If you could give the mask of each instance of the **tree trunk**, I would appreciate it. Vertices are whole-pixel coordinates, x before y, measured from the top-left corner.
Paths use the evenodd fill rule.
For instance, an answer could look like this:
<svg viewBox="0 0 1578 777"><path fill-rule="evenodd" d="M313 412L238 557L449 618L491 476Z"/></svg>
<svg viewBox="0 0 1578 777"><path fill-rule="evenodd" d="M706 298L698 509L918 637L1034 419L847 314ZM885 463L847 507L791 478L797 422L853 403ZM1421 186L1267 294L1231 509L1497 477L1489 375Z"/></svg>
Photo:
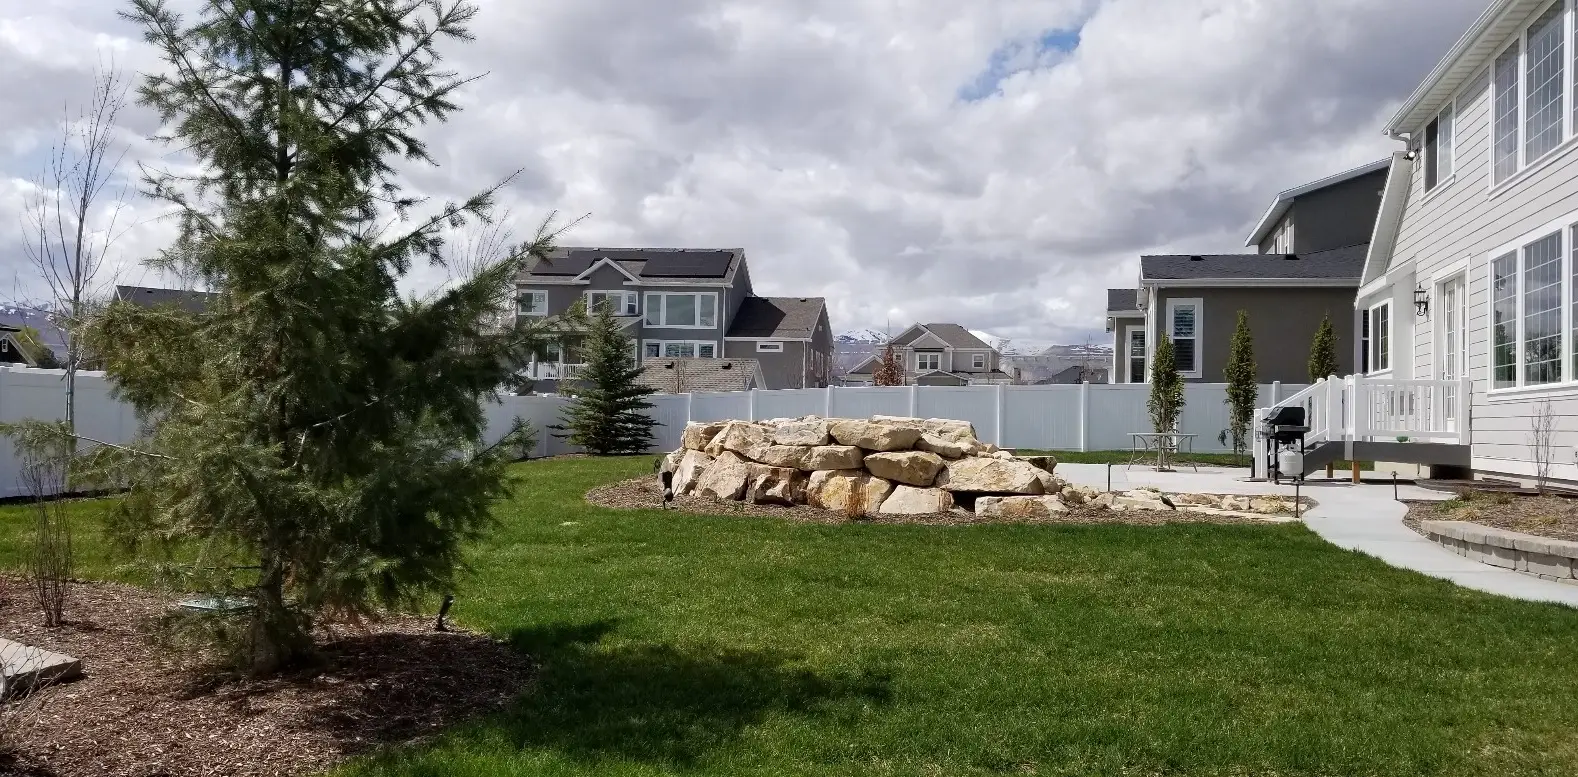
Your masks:
<svg viewBox="0 0 1578 777"><path fill-rule="evenodd" d="M262 560L260 578L256 587L245 646L245 669L253 676L266 675L297 662L311 654L313 645L303 617L289 606L284 595L285 570L278 553L267 552Z"/></svg>

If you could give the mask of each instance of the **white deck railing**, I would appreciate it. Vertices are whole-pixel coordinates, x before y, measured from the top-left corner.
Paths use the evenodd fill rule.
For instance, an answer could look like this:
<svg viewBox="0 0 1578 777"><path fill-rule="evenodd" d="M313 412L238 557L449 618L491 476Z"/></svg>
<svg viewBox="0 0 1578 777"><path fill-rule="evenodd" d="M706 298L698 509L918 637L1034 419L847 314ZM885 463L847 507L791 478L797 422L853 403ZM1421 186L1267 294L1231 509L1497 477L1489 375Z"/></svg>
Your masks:
<svg viewBox="0 0 1578 777"><path fill-rule="evenodd" d="M1279 408L1293 406L1304 407L1309 430L1305 439L1307 447L1324 442L1428 442L1467 445L1470 440L1468 420L1472 390L1470 380L1407 380L1373 379L1353 374L1345 378L1331 376L1276 404L1256 411L1256 435L1254 447L1257 467L1265 458L1267 441L1258 434L1261 421Z"/></svg>

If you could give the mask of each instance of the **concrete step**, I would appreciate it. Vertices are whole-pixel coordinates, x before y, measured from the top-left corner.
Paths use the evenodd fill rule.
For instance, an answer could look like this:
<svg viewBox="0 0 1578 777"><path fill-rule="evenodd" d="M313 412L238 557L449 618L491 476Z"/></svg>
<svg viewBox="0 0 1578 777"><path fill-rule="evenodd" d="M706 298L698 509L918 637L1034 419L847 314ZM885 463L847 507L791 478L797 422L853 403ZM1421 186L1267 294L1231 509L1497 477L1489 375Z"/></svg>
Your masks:
<svg viewBox="0 0 1578 777"><path fill-rule="evenodd" d="M4 698L14 692L22 692L49 683L62 682L77 678L82 674L82 661L74 657L41 649L0 638L0 698Z"/></svg>

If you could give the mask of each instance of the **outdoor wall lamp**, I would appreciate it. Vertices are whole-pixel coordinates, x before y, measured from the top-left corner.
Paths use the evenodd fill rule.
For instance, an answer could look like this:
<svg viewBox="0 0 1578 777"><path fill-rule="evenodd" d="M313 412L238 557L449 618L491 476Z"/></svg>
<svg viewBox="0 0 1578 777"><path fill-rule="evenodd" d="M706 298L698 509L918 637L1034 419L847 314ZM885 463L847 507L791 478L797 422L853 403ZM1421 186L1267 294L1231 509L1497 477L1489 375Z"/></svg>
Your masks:
<svg viewBox="0 0 1578 777"><path fill-rule="evenodd" d="M1422 317L1427 315L1429 310L1429 292L1421 285L1414 290L1413 299L1417 315Z"/></svg>

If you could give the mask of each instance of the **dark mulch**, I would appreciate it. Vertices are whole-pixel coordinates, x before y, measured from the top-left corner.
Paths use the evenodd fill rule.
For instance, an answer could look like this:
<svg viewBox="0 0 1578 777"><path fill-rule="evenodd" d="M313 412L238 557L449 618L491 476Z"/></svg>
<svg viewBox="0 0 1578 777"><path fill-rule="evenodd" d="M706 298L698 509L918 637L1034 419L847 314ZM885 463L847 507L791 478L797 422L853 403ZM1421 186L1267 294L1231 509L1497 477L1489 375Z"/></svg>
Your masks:
<svg viewBox="0 0 1578 777"><path fill-rule="evenodd" d="M44 630L20 580L8 579L9 601L0 606L0 636L83 659L85 677L8 703L19 719L18 756L0 768L26 774L146 777L197 775L294 775L319 771L347 757L382 745L420 741L461 720L506 706L527 688L535 670L527 657L488 637L458 631L434 632L432 618L401 617L321 636L321 659L315 664L268 680L245 680L221 673L187 655L155 647L146 630L151 620L165 611L172 599L137 588L110 584L76 584L72 588L65 627Z"/></svg>
<svg viewBox="0 0 1578 777"><path fill-rule="evenodd" d="M1412 502L1404 524L1418 532L1421 520L1441 520L1466 521L1496 528L1556 539L1578 541L1578 499L1568 497L1528 495L1501 492L1463 491L1457 499L1438 502Z"/></svg>
<svg viewBox="0 0 1578 777"><path fill-rule="evenodd" d="M950 513L914 516L877 516L852 520L843 514L804 505L793 506L757 505L744 502L725 502L702 496L676 496L673 505L676 509L692 514L731 517L759 517L818 523L837 523L910 524L944 526L973 525L1005 522L995 519L981 518L968 511L956 509ZM1039 524L1112 524L1131 525L1198 524L1259 524L1263 522L1248 518L1177 511L1117 511L1095 508L1078 508L1052 517L1028 522ZM592 490L585 496L588 502L598 506L616 509L658 509L661 505L661 491L655 477L643 476Z"/></svg>

